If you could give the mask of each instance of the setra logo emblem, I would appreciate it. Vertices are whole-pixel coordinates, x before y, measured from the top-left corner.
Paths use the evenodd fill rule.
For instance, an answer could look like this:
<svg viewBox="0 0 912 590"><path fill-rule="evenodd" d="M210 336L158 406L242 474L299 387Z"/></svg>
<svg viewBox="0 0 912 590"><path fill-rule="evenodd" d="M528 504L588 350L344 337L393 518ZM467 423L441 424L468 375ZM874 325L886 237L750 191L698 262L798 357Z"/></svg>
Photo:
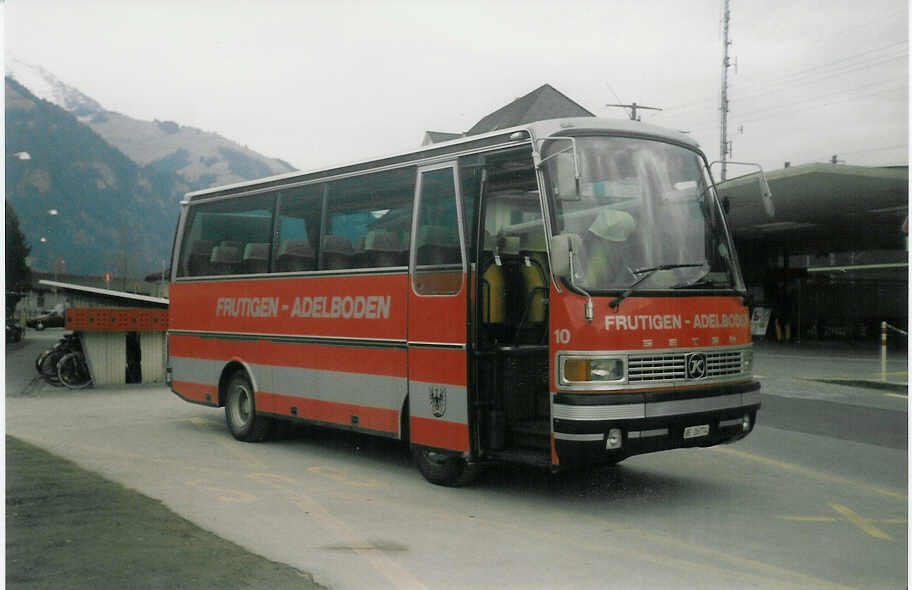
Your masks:
<svg viewBox="0 0 912 590"><path fill-rule="evenodd" d="M445 386L437 385L431 385L429 388L429 401L432 412L435 417L442 417L446 411L446 394L447 390Z"/></svg>
<svg viewBox="0 0 912 590"><path fill-rule="evenodd" d="M705 353L698 352L687 355L686 360L686 377L689 379L702 379L706 377L707 373L707 361Z"/></svg>

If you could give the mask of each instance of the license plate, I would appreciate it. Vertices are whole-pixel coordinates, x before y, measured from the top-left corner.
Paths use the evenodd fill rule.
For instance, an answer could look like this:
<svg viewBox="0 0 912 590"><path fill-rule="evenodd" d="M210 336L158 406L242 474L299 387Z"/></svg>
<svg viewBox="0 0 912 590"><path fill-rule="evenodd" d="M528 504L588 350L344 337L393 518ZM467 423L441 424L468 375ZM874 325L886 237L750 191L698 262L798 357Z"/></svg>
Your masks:
<svg viewBox="0 0 912 590"><path fill-rule="evenodd" d="M704 425L690 426L685 428L683 432L683 438L686 439L702 437L708 435L710 428L708 424Z"/></svg>

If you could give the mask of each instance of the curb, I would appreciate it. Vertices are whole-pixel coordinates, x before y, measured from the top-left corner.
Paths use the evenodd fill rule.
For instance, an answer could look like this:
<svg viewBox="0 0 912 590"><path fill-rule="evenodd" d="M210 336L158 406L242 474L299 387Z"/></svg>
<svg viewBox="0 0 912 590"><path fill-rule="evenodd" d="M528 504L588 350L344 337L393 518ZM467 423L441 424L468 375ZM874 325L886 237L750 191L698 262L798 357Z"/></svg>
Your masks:
<svg viewBox="0 0 912 590"><path fill-rule="evenodd" d="M858 387L904 393L908 394L908 383L895 383L871 380L867 380L847 378L810 378L808 380L831 384Z"/></svg>

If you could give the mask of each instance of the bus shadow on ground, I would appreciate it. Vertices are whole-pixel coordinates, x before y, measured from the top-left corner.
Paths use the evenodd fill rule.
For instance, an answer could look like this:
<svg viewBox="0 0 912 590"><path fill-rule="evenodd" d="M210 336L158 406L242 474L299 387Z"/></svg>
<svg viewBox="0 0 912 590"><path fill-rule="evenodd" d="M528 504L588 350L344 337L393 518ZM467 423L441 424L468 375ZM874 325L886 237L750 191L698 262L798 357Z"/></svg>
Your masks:
<svg viewBox="0 0 912 590"><path fill-rule="evenodd" d="M491 465L481 471L475 486L497 494L501 493L512 494L518 489L551 502L559 500L597 504L631 501L642 504L660 503L667 506L687 507L704 501L708 494L717 499L726 495L726 491L696 476L683 476L679 474L663 473L633 465L618 465L596 466L553 473L548 470L514 465Z"/></svg>
<svg viewBox="0 0 912 590"><path fill-rule="evenodd" d="M376 463L377 467L387 469L393 467L412 468L412 461L408 445L402 441L341 429L301 423L293 423L287 422L269 437L269 442L304 446L318 449L322 452L336 456L342 461L358 458Z"/></svg>
<svg viewBox="0 0 912 590"><path fill-rule="evenodd" d="M701 479L698 475L688 476L658 472L641 466L624 464L593 467L556 472L537 467L493 462L481 464L477 479L467 488L474 491L497 494L514 494L518 491L551 500L560 499L598 503L631 500L644 503L673 503L686 506L706 499L708 493L715 499L724 499L727 493L725 489L718 489L714 482ZM282 444L299 445L319 449L345 462L355 458L368 462L383 470L411 470L419 477L417 468L413 462L407 444L400 441L326 427L292 424L282 436L273 440Z"/></svg>

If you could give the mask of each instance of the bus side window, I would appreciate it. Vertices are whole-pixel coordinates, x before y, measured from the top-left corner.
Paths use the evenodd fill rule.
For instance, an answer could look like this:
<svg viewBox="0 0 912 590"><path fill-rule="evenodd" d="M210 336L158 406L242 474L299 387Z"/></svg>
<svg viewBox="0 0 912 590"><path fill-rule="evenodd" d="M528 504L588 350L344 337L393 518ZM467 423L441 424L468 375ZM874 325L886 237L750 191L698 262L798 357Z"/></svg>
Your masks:
<svg viewBox="0 0 912 590"><path fill-rule="evenodd" d="M222 200L191 206L181 244L181 255L178 267L178 277L230 275L248 273L242 263L247 244L271 244L273 217L275 206L275 192Z"/></svg>
<svg viewBox="0 0 912 590"><path fill-rule="evenodd" d="M282 191L279 209L276 246L274 248L275 255L274 272L296 272L316 270L316 248L321 219L324 185L317 184Z"/></svg>
<svg viewBox="0 0 912 590"><path fill-rule="evenodd" d="M410 228L415 178L415 167L408 167L388 171L342 179L331 183L328 194L328 205L319 265L320 270L380 268L402 266L404 262L401 251L408 246L398 237L409 233Z"/></svg>
<svg viewBox="0 0 912 590"><path fill-rule="evenodd" d="M483 169L483 158L476 156L464 156L459 159L460 166L459 173L465 231L464 239L467 246L468 261L476 261L475 239L478 199L482 187Z"/></svg>
<svg viewBox="0 0 912 590"><path fill-rule="evenodd" d="M459 224L455 186L454 167L448 167L422 172L418 209L415 247L415 273L413 277L415 291L422 295L438 295L458 293L462 287L463 273L463 264L460 245Z"/></svg>

